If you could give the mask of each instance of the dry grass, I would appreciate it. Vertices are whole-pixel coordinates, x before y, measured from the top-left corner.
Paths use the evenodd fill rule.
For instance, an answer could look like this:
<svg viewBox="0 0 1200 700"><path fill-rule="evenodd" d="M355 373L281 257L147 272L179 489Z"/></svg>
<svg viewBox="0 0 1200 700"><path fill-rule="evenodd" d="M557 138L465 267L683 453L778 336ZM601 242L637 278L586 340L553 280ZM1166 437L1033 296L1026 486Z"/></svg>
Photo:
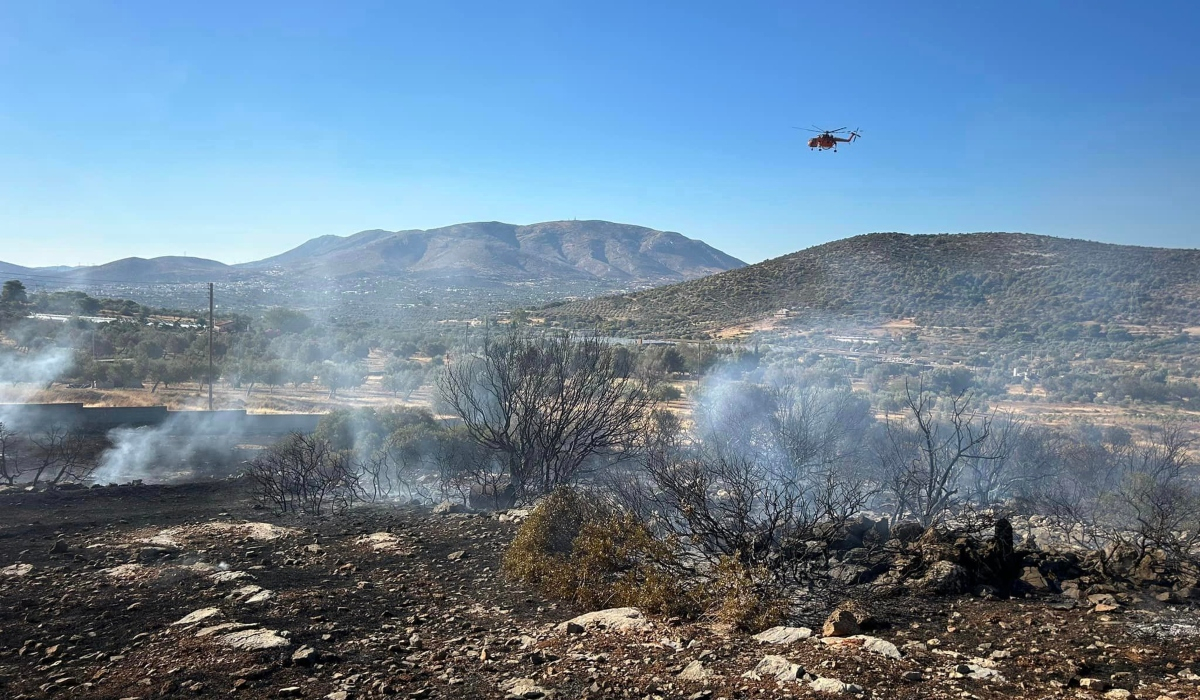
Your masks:
<svg viewBox="0 0 1200 700"><path fill-rule="evenodd" d="M761 630L774 626L784 620L788 611L787 601L768 571L764 568L748 566L730 557L723 557L717 565L714 579L707 587L704 598L709 601L709 615L718 622L741 630Z"/></svg>
<svg viewBox="0 0 1200 700"><path fill-rule="evenodd" d="M508 577L532 586L548 596L569 600L591 609L631 606L647 612L693 618L708 617L737 629L760 629L782 619L787 609L786 602L773 585L768 571L747 566L725 557L709 575L684 576L680 546L675 540L658 538L630 516L616 513L592 502L579 493L563 487L541 501L527 519L503 557L503 571Z"/></svg>
<svg viewBox="0 0 1200 700"><path fill-rule="evenodd" d="M366 384L358 389L340 392L336 397L330 398L327 391L319 387L255 387L248 396L245 390L219 384L214 387L214 409L243 409L256 413L325 413L338 408L409 406L431 407L435 390L430 386L423 387L405 401L382 389L378 377L371 377ZM48 388L26 385L0 387L0 403L80 403L95 407L164 406L171 410L202 410L208 407L207 386L190 383L159 388L152 394L149 387L138 389L74 389L59 385Z"/></svg>

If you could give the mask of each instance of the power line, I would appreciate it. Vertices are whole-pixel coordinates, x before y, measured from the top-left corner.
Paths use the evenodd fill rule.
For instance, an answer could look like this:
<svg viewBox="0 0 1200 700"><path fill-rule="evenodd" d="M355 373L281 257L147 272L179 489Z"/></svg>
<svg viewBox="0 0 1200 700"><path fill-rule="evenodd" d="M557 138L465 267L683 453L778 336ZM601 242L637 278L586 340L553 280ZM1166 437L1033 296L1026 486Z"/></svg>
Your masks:
<svg viewBox="0 0 1200 700"><path fill-rule="evenodd" d="M208 283L209 303L208 352L209 367L208 408L210 412L213 410L213 389L214 375L213 348L214 326L214 283Z"/></svg>

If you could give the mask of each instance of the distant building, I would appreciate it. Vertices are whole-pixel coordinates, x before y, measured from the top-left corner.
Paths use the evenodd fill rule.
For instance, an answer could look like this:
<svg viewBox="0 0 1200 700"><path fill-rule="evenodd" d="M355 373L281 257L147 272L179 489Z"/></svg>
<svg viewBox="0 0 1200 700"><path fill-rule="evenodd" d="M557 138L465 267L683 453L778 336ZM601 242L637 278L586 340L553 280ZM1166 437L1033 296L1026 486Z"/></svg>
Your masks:
<svg viewBox="0 0 1200 700"><path fill-rule="evenodd" d="M788 318L790 314L789 310L785 308L777 310L773 315L775 319L784 319Z"/></svg>
<svg viewBox="0 0 1200 700"><path fill-rule="evenodd" d="M227 333L235 330L235 322L231 320L227 320L225 321L219 321L214 323L214 329L219 333Z"/></svg>

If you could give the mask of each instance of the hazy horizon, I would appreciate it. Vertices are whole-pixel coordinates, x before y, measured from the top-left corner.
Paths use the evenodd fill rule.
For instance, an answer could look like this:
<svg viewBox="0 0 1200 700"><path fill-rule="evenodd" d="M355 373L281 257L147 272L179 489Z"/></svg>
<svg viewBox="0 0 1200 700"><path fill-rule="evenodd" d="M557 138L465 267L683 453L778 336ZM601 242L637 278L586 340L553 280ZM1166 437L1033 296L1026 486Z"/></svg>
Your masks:
<svg viewBox="0 0 1200 700"><path fill-rule="evenodd" d="M52 263L27 266L18 260L0 258L0 262L36 269L97 266L130 258L152 259L162 257L184 257L209 260L232 266L254 262L290 251L310 241L326 236L345 238L370 231L387 230L393 232L427 230L434 230L462 224L487 223L499 223L520 226L549 223L554 221L514 222L489 220L491 221L459 222L422 229L409 228L395 229L366 229L343 234L326 234L298 241L286 248L269 253L259 258L227 259L182 253L169 253L161 256L127 255L80 265L72 265L64 263ZM739 259L750 265L811 247L851 237L884 233L898 233L904 235L975 235L989 233L1003 233L1041 235L1051 235L1020 231L941 231L919 232L895 231L870 231L811 243L791 251L756 260ZM1200 245L1157 246L1137 243L1116 243L1083 237L1053 236L1057 238L1140 247L1186 250L1200 249ZM689 238L711 244L681 231L666 228L658 231L679 233ZM618 221L613 223L636 226L641 224Z"/></svg>

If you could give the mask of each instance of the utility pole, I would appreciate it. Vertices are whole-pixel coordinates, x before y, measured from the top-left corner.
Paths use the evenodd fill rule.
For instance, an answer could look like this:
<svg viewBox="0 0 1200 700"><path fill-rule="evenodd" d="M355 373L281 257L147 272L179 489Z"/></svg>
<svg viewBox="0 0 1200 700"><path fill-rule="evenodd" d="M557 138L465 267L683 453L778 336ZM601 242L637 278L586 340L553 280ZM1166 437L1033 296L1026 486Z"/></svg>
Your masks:
<svg viewBox="0 0 1200 700"><path fill-rule="evenodd" d="M209 285L209 336L208 340L209 368L208 411L213 411L213 388L214 374L213 351L214 327L214 284L210 282Z"/></svg>

